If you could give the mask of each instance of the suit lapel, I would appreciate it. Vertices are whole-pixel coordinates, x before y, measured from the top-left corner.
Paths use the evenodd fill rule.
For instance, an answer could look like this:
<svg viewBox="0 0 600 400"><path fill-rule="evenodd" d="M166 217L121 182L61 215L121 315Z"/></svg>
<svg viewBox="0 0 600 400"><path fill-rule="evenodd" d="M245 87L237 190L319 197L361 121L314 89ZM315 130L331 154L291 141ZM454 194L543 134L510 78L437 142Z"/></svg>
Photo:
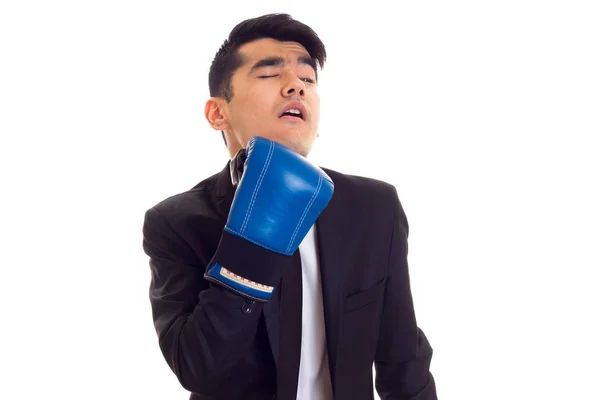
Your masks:
<svg viewBox="0 0 600 400"><path fill-rule="evenodd" d="M343 276L342 243L342 234L345 230L342 225L345 217L341 201L343 189L334 181L334 193L328 205L320 215L316 222L321 280L323 295L323 302L327 347L332 386L335 394L335 378L337 354L337 348L341 315L341 300ZM324 169L329 175L333 179L331 172Z"/></svg>
<svg viewBox="0 0 600 400"><path fill-rule="evenodd" d="M214 189L218 210L220 215L223 219L223 226L226 223L233 199L235 191L231 181L230 170L230 160L223 170L218 174Z"/></svg>

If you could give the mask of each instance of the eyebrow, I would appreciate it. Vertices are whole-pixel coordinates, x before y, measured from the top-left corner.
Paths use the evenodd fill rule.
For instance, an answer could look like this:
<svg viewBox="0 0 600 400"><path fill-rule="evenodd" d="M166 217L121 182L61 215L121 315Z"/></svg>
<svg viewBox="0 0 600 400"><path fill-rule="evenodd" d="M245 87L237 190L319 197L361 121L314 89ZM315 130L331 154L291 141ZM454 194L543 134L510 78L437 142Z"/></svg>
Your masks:
<svg viewBox="0 0 600 400"><path fill-rule="evenodd" d="M258 69L265 67L280 66L285 64L285 60L281 57L268 57L257 61L250 69L248 74L251 74ZM310 65L317 73L317 66L315 61L311 57L304 55L298 57L297 61L299 64Z"/></svg>

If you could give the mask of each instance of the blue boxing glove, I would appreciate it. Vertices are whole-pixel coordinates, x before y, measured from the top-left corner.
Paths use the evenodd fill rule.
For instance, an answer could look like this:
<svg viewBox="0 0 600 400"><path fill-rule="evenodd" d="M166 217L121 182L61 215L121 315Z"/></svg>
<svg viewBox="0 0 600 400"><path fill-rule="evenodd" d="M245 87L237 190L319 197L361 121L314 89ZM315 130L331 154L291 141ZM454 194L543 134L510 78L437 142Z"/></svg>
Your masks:
<svg viewBox="0 0 600 400"><path fill-rule="evenodd" d="M291 257L333 195L333 182L326 173L292 150L271 140L254 136L248 143L244 168L218 248L205 273L206 279L226 287L248 298L259 301L268 301L283 272L282 268L291 262Z"/></svg>

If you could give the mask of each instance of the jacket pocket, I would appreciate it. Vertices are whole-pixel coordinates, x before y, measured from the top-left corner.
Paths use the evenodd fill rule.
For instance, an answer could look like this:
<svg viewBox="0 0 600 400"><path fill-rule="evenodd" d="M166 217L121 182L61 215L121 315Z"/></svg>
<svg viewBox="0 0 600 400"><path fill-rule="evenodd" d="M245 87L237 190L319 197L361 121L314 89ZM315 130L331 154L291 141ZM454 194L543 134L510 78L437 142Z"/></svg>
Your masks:
<svg viewBox="0 0 600 400"><path fill-rule="evenodd" d="M345 297L344 310L345 313L351 312L369 305L377 301L378 298L383 291L385 287L385 283L386 279L384 278L379 281L379 282L367 289L349 296Z"/></svg>

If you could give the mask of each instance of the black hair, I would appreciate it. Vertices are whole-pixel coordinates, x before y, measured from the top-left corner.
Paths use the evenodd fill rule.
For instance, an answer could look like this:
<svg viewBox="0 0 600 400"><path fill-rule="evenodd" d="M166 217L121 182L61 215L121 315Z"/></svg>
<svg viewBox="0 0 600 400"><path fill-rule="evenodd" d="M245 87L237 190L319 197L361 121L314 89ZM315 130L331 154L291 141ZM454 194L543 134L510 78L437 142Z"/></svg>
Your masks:
<svg viewBox="0 0 600 400"><path fill-rule="evenodd" d="M244 62L238 50L244 44L263 38L269 38L281 41L292 41L301 44L308 52L319 68L323 68L326 58L325 46L313 29L306 25L294 19L290 15L282 13L275 13L245 20L235 26L216 54L209 70L209 91L211 97L222 97L229 103L233 96L231 80L234 73ZM226 143L224 134L222 131L223 139Z"/></svg>

